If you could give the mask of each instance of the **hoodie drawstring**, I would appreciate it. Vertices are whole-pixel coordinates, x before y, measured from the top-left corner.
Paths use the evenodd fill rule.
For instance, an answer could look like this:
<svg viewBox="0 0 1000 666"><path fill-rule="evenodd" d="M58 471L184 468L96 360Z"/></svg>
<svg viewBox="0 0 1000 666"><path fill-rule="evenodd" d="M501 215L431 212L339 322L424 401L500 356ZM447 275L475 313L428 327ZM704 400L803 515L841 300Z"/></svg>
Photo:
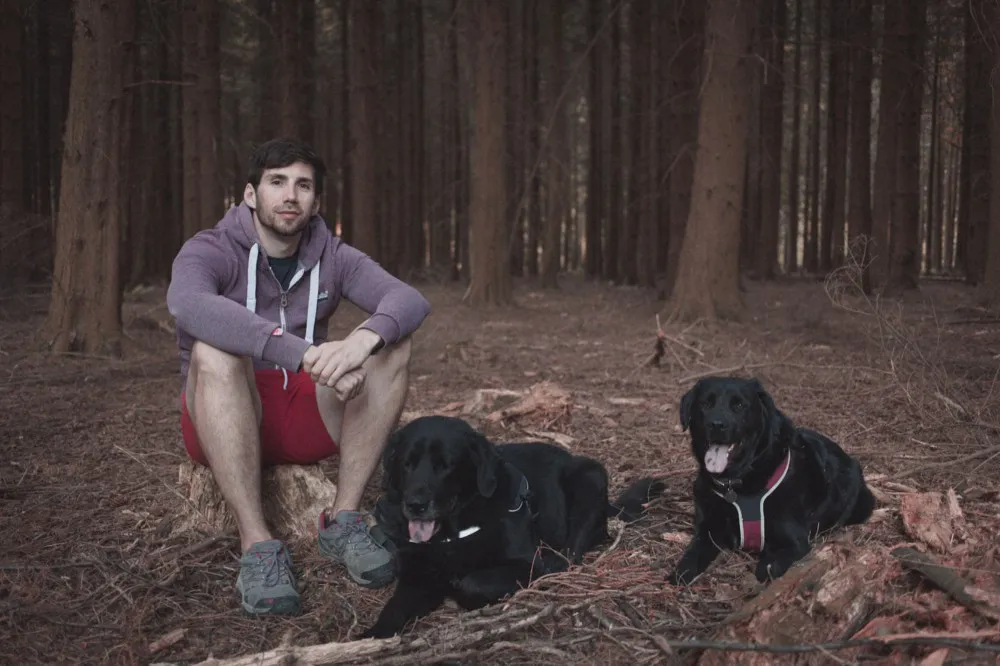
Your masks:
<svg viewBox="0 0 1000 666"><path fill-rule="evenodd" d="M309 296L305 339L311 345L314 341L315 324L318 305L320 260L317 261L310 271ZM259 259L259 243L254 243L250 249L247 277L247 287L246 306L249 311L256 313L257 264ZM301 278L304 271L300 268L291 281L289 289ZM284 368L277 367L281 369L284 377L283 389L287 390L288 374ZM280 312L282 330L287 330L283 307Z"/></svg>

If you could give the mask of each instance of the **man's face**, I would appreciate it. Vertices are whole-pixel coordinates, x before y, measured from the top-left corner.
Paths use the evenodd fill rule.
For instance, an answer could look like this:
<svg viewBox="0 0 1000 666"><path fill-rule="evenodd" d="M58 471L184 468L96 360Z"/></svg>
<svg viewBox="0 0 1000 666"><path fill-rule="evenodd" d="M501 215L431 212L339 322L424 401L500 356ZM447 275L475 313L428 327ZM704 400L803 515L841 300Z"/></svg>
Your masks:
<svg viewBox="0 0 1000 666"><path fill-rule="evenodd" d="M308 164L303 162L296 162L288 166L264 171L256 191L249 183L244 192L245 201L254 209L261 225L279 236L290 237L299 234L311 218L318 210L319 202L316 196L313 168Z"/></svg>

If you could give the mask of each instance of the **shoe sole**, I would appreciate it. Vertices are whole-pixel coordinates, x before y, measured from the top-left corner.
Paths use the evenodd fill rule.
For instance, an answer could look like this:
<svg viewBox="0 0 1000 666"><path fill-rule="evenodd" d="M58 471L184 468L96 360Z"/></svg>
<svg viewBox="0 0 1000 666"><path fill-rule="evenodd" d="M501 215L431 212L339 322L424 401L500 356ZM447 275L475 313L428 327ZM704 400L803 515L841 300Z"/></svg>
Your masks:
<svg viewBox="0 0 1000 666"><path fill-rule="evenodd" d="M259 609L255 608L244 601L240 601L243 610L247 615L255 617L278 615L285 616L292 616L301 614L301 606L298 600L290 599L275 600L277 601L266 609Z"/></svg>

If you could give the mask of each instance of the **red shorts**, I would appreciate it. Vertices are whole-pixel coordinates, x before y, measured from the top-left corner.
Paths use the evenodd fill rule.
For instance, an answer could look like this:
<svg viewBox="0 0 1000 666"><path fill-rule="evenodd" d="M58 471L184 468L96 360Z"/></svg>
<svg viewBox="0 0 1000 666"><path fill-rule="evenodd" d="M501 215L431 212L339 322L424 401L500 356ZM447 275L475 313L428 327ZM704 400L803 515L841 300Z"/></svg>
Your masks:
<svg viewBox="0 0 1000 666"><path fill-rule="evenodd" d="M262 465L267 466L281 464L313 464L331 456L339 450L327 431L318 410L315 384L306 372L288 373L288 386L283 388L285 377L281 370L255 370L256 386L261 399L262 415L260 430ZM203 465L208 464L200 445L195 427L187 408L183 391L181 397L181 424L185 447L191 459Z"/></svg>

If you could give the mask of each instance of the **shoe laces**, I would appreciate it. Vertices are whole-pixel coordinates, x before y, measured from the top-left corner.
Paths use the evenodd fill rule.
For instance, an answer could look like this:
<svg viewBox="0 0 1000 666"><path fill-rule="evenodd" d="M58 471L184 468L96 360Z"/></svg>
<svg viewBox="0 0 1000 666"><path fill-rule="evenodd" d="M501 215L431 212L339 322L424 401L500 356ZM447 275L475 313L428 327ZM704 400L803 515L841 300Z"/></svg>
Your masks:
<svg viewBox="0 0 1000 666"><path fill-rule="evenodd" d="M367 529L366 525L362 520L359 520L347 523L337 523L343 530L345 545L358 550L362 550L365 552L374 552L379 550Z"/></svg>
<svg viewBox="0 0 1000 666"><path fill-rule="evenodd" d="M265 586L272 587L282 584L291 584L290 570L282 551L256 551L253 563L253 578L263 580Z"/></svg>

